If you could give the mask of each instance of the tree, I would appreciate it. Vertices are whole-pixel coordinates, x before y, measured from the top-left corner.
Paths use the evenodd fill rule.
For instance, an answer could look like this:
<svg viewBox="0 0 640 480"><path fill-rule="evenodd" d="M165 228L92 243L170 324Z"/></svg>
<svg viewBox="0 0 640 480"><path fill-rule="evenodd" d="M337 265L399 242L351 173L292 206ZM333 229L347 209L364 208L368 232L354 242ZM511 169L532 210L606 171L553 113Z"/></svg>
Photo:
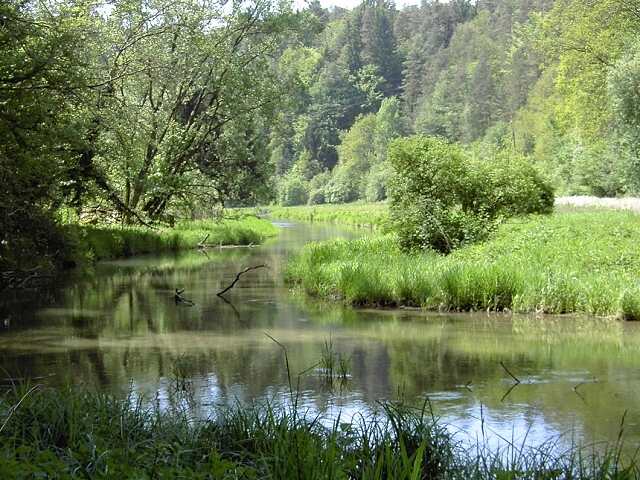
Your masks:
<svg viewBox="0 0 640 480"><path fill-rule="evenodd" d="M95 183L126 222L160 218L169 205L187 190L207 198L210 203L221 202L242 190L238 182L268 173L259 164L265 156L264 147L266 143L263 119L270 117L281 93L265 54L277 47L277 36L285 25L286 17L267 0L259 0L250 4L235 4L231 12L225 13L216 1L174 3L166 1L154 2L145 0L139 3L117 2L108 18L108 54L104 60L105 93L96 104L96 128L86 160Z"/></svg>
<svg viewBox="0 0 640 480"><path fill-rule="evenodd" d="M61 257L64 246L53 222L54 215L67 193L71 192L82 180L77 169L78 159L77 151L84 145L82 135L88 123L84 104L94 85L94 73L89 67L92 47L85 47L86 39L95 36L98 22L89 3L53 3L10 0L0 5L0 106L0 207L0 268L31 267L36 262L54 262Z"/></svg>

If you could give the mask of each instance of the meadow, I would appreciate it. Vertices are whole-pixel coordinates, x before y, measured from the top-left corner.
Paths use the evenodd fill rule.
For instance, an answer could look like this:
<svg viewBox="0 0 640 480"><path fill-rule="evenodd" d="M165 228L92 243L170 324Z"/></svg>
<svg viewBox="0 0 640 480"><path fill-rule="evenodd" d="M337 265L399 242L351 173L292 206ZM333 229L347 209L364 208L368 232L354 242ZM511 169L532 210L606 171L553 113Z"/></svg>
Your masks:
<svg viewBox="0 0 640 480"><path fill-rule="evenodd" d="M433 415L427 402L420 408L411 408L401 403L384 402L377 413L347 423L311 415L296 407L295 394L291 406L215 407L210 418L198 419L177 401L162 410L152 402L151 406L132 395L123 398L72 388L54 390L38 386L15 386L0 396L0 478L130 478L255 479L261 478L336 479L546 479L573 478L587 479L640 478L640 470L632 459L621 455L621 442L608 448L574 447L559 452L554 440L533 449L511 444L502 450L491 452L481 446L462 445ZM176 383L176 393L184 389Z"/></svg>
<svg viewBox="0 0 640 480"><path fill-rule="evenodd" d="M576 209L545 215L513 218L502 224L486 241L465 246L446 256L433 252L409 253L401 251L395 234L375 234L351 241L334 241L308 244L289 264L287 279L312 295L360 306L409 306L448 311L507 311L557 314L580 313L640 320L640 253L637 248L637 240L640 236L640 217L627 211Z"/></svg>
<svg viewBox="0 0 640 480"><path fill-rule="evenodd" d="M268 216L273 219L280 219L311 222L327 222L360 227L383 227L387 220L387 214L388 208L386 203L382 202L373 203L330 204L306 206L296 206L290 207L272 206L260 207L257 209L246 209L244 210Z"/></svg>
<svg viewBox="0 0 640 480"><path fill-rule="evenodd" d="M201 245L212 246L227 246L232 245L243 246L260 244L267 238L277 234L277 228L268 221L247 215L217 220L203 220L181 221L173 227L160 227L156 229L139 226L121 226L68 224L64 228L64 233L70 248L73 261L82 263L126 257L143 254L174 252L182 250L193 249Z"/></svg>

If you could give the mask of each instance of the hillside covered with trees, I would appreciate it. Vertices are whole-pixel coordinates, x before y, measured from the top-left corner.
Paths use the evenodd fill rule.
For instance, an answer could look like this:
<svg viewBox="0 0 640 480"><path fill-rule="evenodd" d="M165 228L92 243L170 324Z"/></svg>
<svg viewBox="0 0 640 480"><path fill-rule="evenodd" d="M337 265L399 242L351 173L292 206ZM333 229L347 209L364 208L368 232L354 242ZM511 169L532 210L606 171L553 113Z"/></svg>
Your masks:
<svg viewBox="0 0 640 480"><path fill-rule="evenodd" d="M293 81L297 86L270 134L270 155L278 177L275 187L278 203L285 205L384 200L390 168L385 154L392 138L415 133L442 137L465 145L476 157L487 158L500 151L526 159L551 179L559 194L589 194L608 196L638 193L640 186L638 159L640 116L638 88L640 81L640 9L634 0L477 0L429 1L399 10L390 2L367 0L354 10L323 10L316 1L309 6L304 35L288 42L277 63L280 81Z"/></svg>

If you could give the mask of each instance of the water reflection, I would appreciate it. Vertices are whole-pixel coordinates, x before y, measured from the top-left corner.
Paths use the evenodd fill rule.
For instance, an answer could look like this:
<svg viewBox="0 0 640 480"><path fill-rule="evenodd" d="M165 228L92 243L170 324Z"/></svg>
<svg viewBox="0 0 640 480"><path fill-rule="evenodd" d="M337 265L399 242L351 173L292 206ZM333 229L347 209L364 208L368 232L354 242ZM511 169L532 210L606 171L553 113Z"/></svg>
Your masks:
<svg viewBox="0 0 640 480"><path fill-rule="evenodd" d="M290 292L282 280L287 258L307 240L351 236L356 233L330 227L283 224L281 236L262 247L191 252L174 257L148 257L103 264L87 277L66 279L60 287L31 298L4 298L0 307L0 317L12 320L0 329L0 367L12 377L47 377L41 381L54 384L75 383L123 393L130 389L164 406L173 400L177 361L202 415L207 415L214 405L260 401L288 401L289 389L281 348L266 336L265 332L286 346L301 405L311 412L327 412L347 420L353 415L370 413L380 400L400 397L419 404L428 396L438 416L469 438L529 440L533 444L565 432L587 441L617 438L622 413L626 410L625 431L630 448L639 444L640 435L638 406L640 398L640 330L636 324L572 317L543 319L503 316L426 314L414 311L359 311L307 300ZM343 388L329 388L315 368L297 376L318 362L325 341L330 336L336 351L351 359L351 376ZM215 295L245 267L265 262L270 268L249 272L227 296L228 304ZM185 288L185 296L195 302L194 307L174 304L174 289ZM501 362L521 381L516 387Z"/></svg>

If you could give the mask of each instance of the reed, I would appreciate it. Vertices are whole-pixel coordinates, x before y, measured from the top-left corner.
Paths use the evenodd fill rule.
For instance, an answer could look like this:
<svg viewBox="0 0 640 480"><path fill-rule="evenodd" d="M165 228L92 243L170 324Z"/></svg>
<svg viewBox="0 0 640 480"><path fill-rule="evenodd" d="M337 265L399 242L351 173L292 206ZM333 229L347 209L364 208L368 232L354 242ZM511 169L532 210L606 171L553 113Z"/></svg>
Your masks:
<svg viewBox="0 0 640 480"><path fill-rule="evenodd" d="M127 257L144 254L174 252L198 247L204 241L208 246L231 245L257 245L277 233L277 228L267 221L250 216L244 216L240 218L229 218L218 221L214 220L201 220L180 222L171 228L165 227L153 230L146 227L124 226L96 226L72 224L65 226L65 235L70 246L71 255L76 263L88 263L95 261Z"/></svg>
<svg viewBox="0 0 640 480"><path fill-rule="evenodd" d="M427 402L419 409L399 403L382 403L376 413L347 422L339 417L330 419L290 407L272 405L226 408L216 407L209 418L194 417L185 409L159 409L132 395L122 398L75 388L53 389L23 386L14 387L0 397L0 478L151 478L230 479L234 478L361 479L570 479L640 479L640 470L633 459L622 456L622 439L609 447L596 448L575 446L566 450L553 441L535 448L510 443L500 450L491 450L481 445L470 447L459 442L433 415Z"/></svg>
<svg viewBox="0 0 640 480"><path fill-rule="evenodd" d="M310 222L326 222L359 227L365 227L380 228L386 225L388 218L388 207L385 202L377 203L358 203L284 207L274 206L260 207L256 209L249 209L253 213L258 213L269 218Z"/></svg>
<svg viewBox="0 0 640 480"><path fill-rule="evenodd" d="M409 253L401 251L395 236L380 234L349 241L342 240L308 244L290 264L286 275L289 281L300 286L309 294L325 298L338 299L354 305L389 306L403 305L424 307L429 309L470 311L479 310L530 312L557 314L576 312L602 316L616 316L631 320L640 319L640 252L636 246L640 233L640 223L637 214L617 211L574 211L545 216L532 216L506 222L485 242L464 247L447 256L431 252Z"/></svg>

